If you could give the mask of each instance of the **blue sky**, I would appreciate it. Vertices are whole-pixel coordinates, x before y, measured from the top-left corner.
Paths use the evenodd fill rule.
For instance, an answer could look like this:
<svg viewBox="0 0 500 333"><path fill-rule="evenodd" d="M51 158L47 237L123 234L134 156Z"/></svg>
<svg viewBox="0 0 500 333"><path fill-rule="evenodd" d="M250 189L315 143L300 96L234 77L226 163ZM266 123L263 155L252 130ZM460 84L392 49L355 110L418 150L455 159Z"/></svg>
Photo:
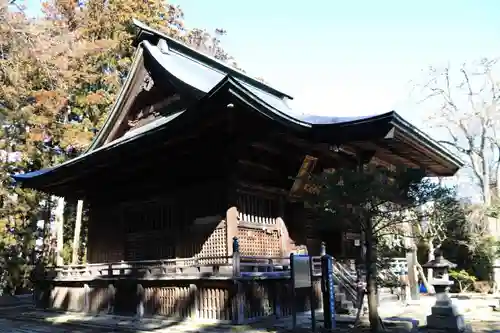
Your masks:
<svg viewBox="0 0 500 333"><path fill-rule="evenodd" d="M265 80L295 97L292 106L301 112L326 115L374 114L394 109L413 122L420 123L423 118L423 111L409 95L411 90L410 80L418 80L422 78L421 70L432 64L460 63L477 59L481 57L500 55L500 1L479 1L449 0L429 1L397 1L393 0L365 1L312 0L308 1L263 0L241 1L219 0L202 1L198 0L174 0L185 11L187 25L211 29L221 27L229 31L222 44L246 71Z"/></svg>
<svg viewBox="0 0 500 333"><path fill-rule="evenodd" d="M425 78L424 70L431 66L459 65L486 57L500 57L500 1L486 0L477 1L469 0L421 0L417 1L403 0L347 0L311 0L307 1L269 0L234 1L228 0L175 0L184 10L187 25L210 29L222 27L228 31L222 43L246 71L265 80L295 97L291 106L298 111L313 114L342 116L353 115L369 115L394 110L435 137L442 137L443 133L430 129L425 120L432 111L433 104L418 104L417 100L423 97L411 93L413 81L422 82ZM462 195L474 197L469 178L465 176L449 180L458 185Z"/></svg>
<svg viewBox="0 0 500 333"><path fill-rule="evenodd" d="M174 0L185 12L187 26L203 28L212 31L216 28L225 28L229 34L223 38L223 46L249 74L262 77L270 84L296 97L290 105L299 112L324 115L369 115L395 110L417 125L423 124L424 112L410 95L412 85L409 81L423 79L421 70L430 65L454 64L500 55L500 2L491 0L472 1L460 0L442 0L398 1L394 0L364 1L314 0L306 1L272 0L233 1L229 0ZM40 0L25 0L30 12L35 13L40 9Z"/></svg>
<svg viewBox="0 0 500 333"><path fill-rule="evenodd" d="M187 26L201 28L212 31L216 28L225 28L229 34L223 38L223 46L249 74L263 78L272 85L295 97L291 105L296 111L310 114L344 116L377 114L393 110L434 136L441 136L427 127L425 119L430 110L416 103L419 96L410 96L412 85L410 81L423 81L425 76L422 71L430 65L438 66L450 63L457 66L484 57L500 57L500 1L486 0L437 0L401 1L391 0L365 1L313 0L306 1L274 0L172 0L183 8ZM40 0L24 0L32 14L40 10Z"/></svg>

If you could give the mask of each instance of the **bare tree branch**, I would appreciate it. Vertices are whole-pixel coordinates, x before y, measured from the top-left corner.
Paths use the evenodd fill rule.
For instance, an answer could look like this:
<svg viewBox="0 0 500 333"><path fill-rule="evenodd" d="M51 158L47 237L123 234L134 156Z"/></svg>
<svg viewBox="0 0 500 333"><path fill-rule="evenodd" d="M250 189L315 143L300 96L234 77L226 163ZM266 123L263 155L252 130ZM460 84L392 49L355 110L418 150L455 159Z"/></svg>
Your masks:
<svg viewBox="0 0 500 333"><path fill-rule="evenodd" d="M455 71L456 76L450 64L441 70L431 67L428 72L429 78L420 86L423 97L419 101L433 104L433 111L429 117L432 127L441 130L441 134L446 135L440 142L464 157L467 162L466 166L475 183L483 202L488 206L491 202L490 186L493 180L497 179L500 184L500 141L497 137L499 122L497 114L497 105L500 97L499 88L494 76L498 59L483 59L475 65L477 69L470 70L472 65L464 64ZM500 186L496 187L499 194L500 194Z"/></svg>

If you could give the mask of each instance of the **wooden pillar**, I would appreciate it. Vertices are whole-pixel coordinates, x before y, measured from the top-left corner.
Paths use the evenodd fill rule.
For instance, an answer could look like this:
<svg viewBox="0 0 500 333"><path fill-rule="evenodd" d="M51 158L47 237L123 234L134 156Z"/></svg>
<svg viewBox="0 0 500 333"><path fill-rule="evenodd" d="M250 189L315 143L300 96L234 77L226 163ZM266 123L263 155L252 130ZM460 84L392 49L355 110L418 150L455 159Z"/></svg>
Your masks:
<svg viewBox="0 0 500 333"><path fill-rule="evenodd" d="M137 302L136 317L140 319L144 317L144 312L145 294L145 290L142 284L137 284Z"/></svg>
<svg viewBox="0 0 500 333"><path fill-rule="evenodd" d="M114 312L115 298L116 292L115 288L113 284L109 284L108 286L107 293L108 302L107 311L108 314L113 314Z"/></svg>
<svg viewBox="0 0 500 333"><path fill-rule="evenodd" d="M86 282L84 285L84 305L83 310L85 313L89 313L90 311L90 294L91 290L88 284Z"/></svg>
<svg viewBox="0 0 500 333"><path fill-rule="evenodd" d="M226 248L228 257L233 255L233 238L237 237L238 233L238 208L234 205L230 205L226 213Z"/></svg>
<svg viewBox="0 0 500 333"><path fill-rule="evenodd" d="M232 256L233 252L233 239L238 236L238 208L237 204L238 198L236 183L236 181L233 176L230 176L226 186L226 191L227 209L225 218L226 228L226 252L228 257ZM232 173L231 169L228 171Z"/></svg>
<svg viewBox="0 0 500 333"><path fill-rule="evenodd" d="M56 243L55 256L56 256L55 260L57 266L61 266L64 264L62 255L63 253L63 249L64 241L63 237L64 219L64 213L65 201L63 197L57 197L57 201L56 206L54 211L55 219L55 225Z"/></svg>
<svg viewBox="0 0 500 333"><path fill-rule="evenodd" d="M285 216L285 207L286 203L284 198L279 196L278 201L278 215L276 219L276 222L280 229L280 233L279 237L280 237L281 256L288 256L288 254L287 250L288 246L287 246L290 241L287 227L284 220Z"/></svg>
<svg viewBox="0 0 500 333"><path fill-rule="evenodd" d="M199 299L200 299L199 295L199 291L197 285L195 284L190 284L189 286L189 290L190 296L194 301L194 306L190 307L189 317L192 319L196 319L200 318L200 311L201 309Z"/></svg>
<svg viewBox="0 0 500 333"><path fill-rule="evenodd" d="M76 219L75 221L74 234L72 248L72 260L71 262L74 266L74 264L78 264L80 245L80 240L81 228L83 209L83 200L78 200L77 205Z"/></svg>
<svg viewBox="0 0 500 333"><path fill-rule="evenodd" d="M227 126L228 138L232 143L228 146L224 160L227 175L228 175L226 186L227 211L226 212L226 252L228 257L233 255L233 238L238 236L238 208L237 203L238 199L237 186L237 178L236 173L238 156L245 141L240 138L235 122L233 109L235 104L230 103L225 106L229 109L227 113Z"/></svg>

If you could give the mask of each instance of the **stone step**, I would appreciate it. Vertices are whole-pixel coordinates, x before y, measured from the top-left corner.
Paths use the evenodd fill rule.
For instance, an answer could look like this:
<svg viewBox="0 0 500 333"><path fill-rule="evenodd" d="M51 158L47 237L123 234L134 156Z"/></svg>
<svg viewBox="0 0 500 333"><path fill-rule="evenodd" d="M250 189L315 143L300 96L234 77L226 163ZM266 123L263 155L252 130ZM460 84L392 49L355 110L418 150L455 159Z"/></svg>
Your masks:
<svg viewBox="0 0 500 333"><path fill-rule="evenodd" d="M343 293L335 293L335 299L339 301L348 301L348 300L347 296Z"/></svg>
<svg viewBox="0 0 500 333"><path fill-rule="evenodd" d="M342 294L336 294L335 297L335 312L339 314L351 314L355 311L355 307L353 301L348 299L345 295L345 294L340 293Z"/></svg>

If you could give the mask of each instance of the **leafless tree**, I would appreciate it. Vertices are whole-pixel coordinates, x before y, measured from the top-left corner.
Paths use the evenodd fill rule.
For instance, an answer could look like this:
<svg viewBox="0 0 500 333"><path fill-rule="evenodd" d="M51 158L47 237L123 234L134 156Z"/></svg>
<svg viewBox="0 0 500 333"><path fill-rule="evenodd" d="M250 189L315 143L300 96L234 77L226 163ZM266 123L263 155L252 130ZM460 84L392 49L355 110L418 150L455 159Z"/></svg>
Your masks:
<svg viewBox="0 0 500 333"><path fill-rule="evenodd" d="M497 59L483 59L478 62L470 64L464 64L456 69L449 65L443 68L429 67L425 83L416 85L422 95L421 102L426 104L433 103L429 117L431 126L441 131L444 137L440 142L456 153L463 157L470 175L475 185L477 185L481 200L486 206L490 205L492 196L491 189L494 188L500 195L500 137L496 134L499 130L498 101L500 96L499 85L494 76L497 69Z"/></svg>

